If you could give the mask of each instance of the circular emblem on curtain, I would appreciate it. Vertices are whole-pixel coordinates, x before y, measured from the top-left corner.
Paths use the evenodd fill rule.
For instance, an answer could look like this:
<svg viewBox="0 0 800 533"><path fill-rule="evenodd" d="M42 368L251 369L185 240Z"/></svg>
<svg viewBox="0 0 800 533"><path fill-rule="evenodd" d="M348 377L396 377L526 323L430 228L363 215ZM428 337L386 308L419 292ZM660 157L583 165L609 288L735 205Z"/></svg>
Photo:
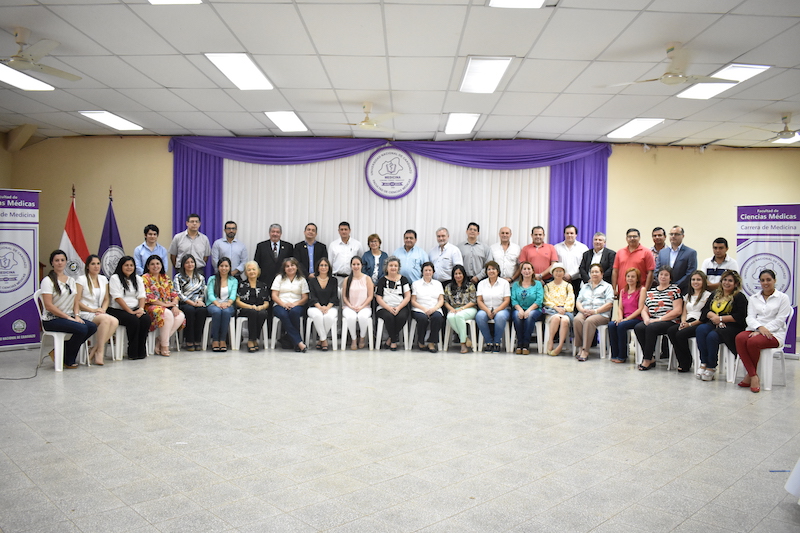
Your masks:
<svg viewBox="0 0 800 533"><path fill-rule="evenodd" d="M380 197L392 200L402 198L411 192L416 185L417 177L417 168L411 154L401 149L390 147L385 147L377 150L368 159L365 170L366 181L371 190Z"/></svg>

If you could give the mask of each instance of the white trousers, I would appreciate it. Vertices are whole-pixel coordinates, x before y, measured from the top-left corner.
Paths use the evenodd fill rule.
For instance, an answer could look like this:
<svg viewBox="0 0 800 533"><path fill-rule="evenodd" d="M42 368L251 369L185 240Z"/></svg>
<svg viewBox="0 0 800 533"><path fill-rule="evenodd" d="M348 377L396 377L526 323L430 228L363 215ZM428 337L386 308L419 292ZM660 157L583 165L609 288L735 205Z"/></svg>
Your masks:
<svg viewBox="0 0 800 533"><path fill-rule="evenodd" d="M345 320L352 340L356 340L356 324L360 325L361 336L365 337L368 330L368 326L372 316L372 309L368 306L357 313L352 309L348 307L343 307L343 317Z"/></svg>
<svg viewBox="0 0 800 533"><path fill-rule="evenodd" d="M315 327L320 340L327 338L327 332L335 327L338 316L338 309L334 306L324 314L317 307L309 307L307 313L309 319L311 319ZM333 330L336 335L335 328L334 330Z"/></svg>

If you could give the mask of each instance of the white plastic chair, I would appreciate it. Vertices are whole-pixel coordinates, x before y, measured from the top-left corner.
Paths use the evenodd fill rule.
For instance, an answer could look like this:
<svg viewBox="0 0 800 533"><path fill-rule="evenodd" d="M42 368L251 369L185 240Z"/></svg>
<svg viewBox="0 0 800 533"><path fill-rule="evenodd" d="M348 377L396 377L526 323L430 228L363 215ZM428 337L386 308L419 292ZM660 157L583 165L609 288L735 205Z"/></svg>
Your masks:
<svg viewBox="0 0 800 533"><path fill-rule="evenodd" d="M203 333L203 337L202 348L204 352L207 349L210 332L211 317L207 316L205 321ZM235 333L236 328L235 321L235 317L231 317L229 325L229 334L233 340ZM234 349L232 345L231 350Z"/></svg>
<svg viewBox="0 0 800 533"><path fill-rule="evenodd" d="M778 347L772 348L767 348L760 351L760 356L757 368L757 373L761 380L761 385L764 390L772 390L773 383L774 359L777 354L781 364L781 369L783 376L783 386L786 386L786 377L785 354L783 350L785 343L780 343ZM732 365L732 377L731 382L736 381L736 377L741 359L737 354ZM790 324L794 315L794 309L792 307L785 323Z"/></svg>
<svg viewBox="0 0 800 533"><path fill-rule="evenodd" d="M602 359L606 358L606 354L610 349L608 342L608 325L603 325L597 326L597 333L599 336L599 340L598 345L600 353L600 358ZM577 348L573 341L572 351L572 355L574 358L577 353Z"/></svg>
<svg viewBox="0 0 800 533"><path fill-rule="evenodd" d="M666 333L657 337L654 354L654 362L659 362L659 355L661 352L661 344L664 340L668 343L669 349L669 356L667 370L673 369L673 366L677 371L677 361L675 355L674 349ZM635 344L636 362L637 366L641 364L643 360L643 351L635 334L633 336L633 340Z"/></svg>
<svg viewBox="0 0 800 533"><path fill-rule="evenodd" d="M117 330L110 340L112 347L112 356L113 360L122 360L124 355L127 344L127 331L124 325L118 325Z"/></svg>
<svg viewBox="0 0 800 533"><path fill-rule="evenodd" d="M155 351L155 346L156 340L160 333L160 328L156 328L155 330L148 332L147 342L146 349L148 355L154 355ZM180 351L180 341L177 330L170 339L170 345L173 338L174 338L176 347L175 346L175 351Z"/></svg>
<svg viewBox="0 0 800 533"><path fill-rule="evenodd" d="M382 342L382 337L385 323L382 318L377 318L377 329L375 339L375 346L380 347ZM409 327L407 321L403 328L404 342L404 346L405 350L410 350L409 333ZM399 342L399 339L395 339L394 338L395 342Z"/></svg>
<svg viewBox="0 0 800 533"><path fill-rule="evenodd" d="M39 366L48 354L45 350L45 345L44 341L45 337L49 337L53 340L54 346L54 363L55 371L59 372L63 371L64 343L71 338L72 334L63 332L47 331L42 327L40 343L40 355ZM45 307L42 295L42 290L40 289L34 292L33 297L39 311L40 324L41 322L41 315ZM79 364L86 364L91 367L89 360L85 344L83 344L79 352L78 361Z"/></svg>
<svg viewBox="0 0 800 533"><path fill-rule="evenodd" d="M546 347L550 337L550 328L549 324L551 315L545 315L543 318L544 324L544 328L542 344L540 346L540 353L545 355L546 351ZM568 340L573 346L573 356L575 352L574 339L571 335L568 339L565 339L565 344ZM572 328L572 324L570 324L568 335L570 335ZM562 348L562 353L564 353Z"/></svg>
<svg viewBox="0 0 800 533"><path fill-rule="evenodd" d="M537 353L542 353L543 351L544 340L543 335L543 324L542 320L538 320L534 325L536 333L537 341ZM513 325L513 320L512 320L509 343L512 348L516 347L517 341L516 333L516 329ZM547 317L545 315L543 318Z"/></svg>
<svg viewBox="0 0 800 533"><path fill-rule="evenodd" d="M306 322L305 327L305 334L304 339L307 339L306 345L307 344L311 345L312 333L316 332L318 340L321 340L327 337L327 333L331 331L331 349L335 351L337 348L337 328L340 317L337 313L337 319L332 323L331 328L324 332L317 331L314 321L310 319L306 316L305 319ZM345 338L342 342L346 339L346 326L342 325L342 334ZM371 332L371 320L370 322L370 334Z"/></svg>
<svg viewBox="0 0 800 533"><path fill-rule="evenodd" d="M502 342L505 346L505 351L508 353L513 353L513 346L510 342L510 338L509 325L513 331L513 322L510 318L506 323L502 338ZM483 351L484 338L482 334L478 328L478 341L476 351L481 352ZM488 324L494 324L494 319L490 319Z"/></svg>
<svg viewBox="0 0 800 533"><path fill-rule="evenodd" d="M280 335L282 328L282 326L280 318L276 316L273 316L272 325L272 337L270 341L270 346L273 350L276 348L277 340ZM304 322L306 321L306 317L302 316L300 320L300 327L301 341L307 344L302 337L304 330Z"/></svg>
<svg viewBox="0 0 800 533"><path fill-rule="evenodd" d="M478 334L476 322L473 318L473 320L468 320L465 322L467 327L467 332L471 341L473 347L477 348L477 336ZM446 322L445 330L444 335L444 344L445 350L449 349L451 336L453 333L450 323Z"/></svg>
<svg viewBox="0 0 800 533"><path fill-rule="evenodd" d="M410 324L411 323L409 331L409 337L411 341L405 344L405 350L409 351L416 338L416 334L417 324L412 316L409 320ZM444 350L443 345L441 338L441 331L440 334L440 339L437 343L438 350L440 351Z"/></svg>
<svg viewBox="0 0 800 533"><path fill-rule="evenodd" d="M346 321L342 315L340 314L339 318L341 318L341 338L340 345L342 350L347 350L349 335L349 330ZM366 332L361 332L363 336L367 337L369 350L375 350L374 329L374 323L371 317L368 323ZM332 349L337 350L335 331L332 331L333 346ZM310 320L307 326L307 331L310 331Z"/></svg>

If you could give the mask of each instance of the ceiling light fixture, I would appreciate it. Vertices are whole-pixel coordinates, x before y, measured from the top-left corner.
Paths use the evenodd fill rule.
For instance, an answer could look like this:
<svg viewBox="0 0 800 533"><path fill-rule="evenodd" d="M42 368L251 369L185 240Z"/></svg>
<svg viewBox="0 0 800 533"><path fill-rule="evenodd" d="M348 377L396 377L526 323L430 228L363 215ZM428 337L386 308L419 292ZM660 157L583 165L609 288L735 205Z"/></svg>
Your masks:
<svg viewBox="0 0 800 533"><path fill-rule="evenodd" d="M787 138L778 138L772 141L773 143L780 144L792 144L797 142L800 141L800 134L796 133L793 137Z"/></svg>
<svg viewBox="0 0 800 533"><path fill-rule="evenodd" d="M512 57L491 57L469 56L467 59L467 64L459 91L470 93L493 93L496 89L511 62Z"/></svg>
<svg viewBox="0 0 800 533"><path fill-rule="evenodd" d="M730 80L736 80L740 83L749 79L769 69L769 66L739 64L732 64L714 73L711 77L720 78ZM739 84L737 83L699 83L690 87L675 96L680 98L699 99L709 99Z"/></svg>
<svg viewBox="0 0 800 533"><path fill-rule="evenodd" d="M613 138L632 138L653 127L664 122L665 119L661 118L638 118L632 120L619 128L609 133L606 137Z"/></svg>
<svg viewBox="0 0 800 533"><path fill-rule="evenodd" d="M5 65L0 64L0 81L26 91L51 91L55 89L54 87Z"/></svg>
<svg viewBox="0 0 800 533"><path fill-rule="evenodd" d="M450 113L445 128L445 134L467 134L471 133L481 114L463 113Z"/></svg>
<svg viewBox="0 0 800 533"><path fill-rule="evenodd" d="M142 130L142 127L123 118L106 111L80 111L80 114L117 130L122 131Z"/></svg>
<svg viewBox="0 0 800 533"><path fill-rule="evenodd" d="M265 112L265 115L283 132L303 132L308 131L308 129L294 111L277 111L275 112Z"/></svg>
<svg viewBox="0 0 800 533"><path fill-rule="evenodd" d="M178 5L197 4L201 4L203 0L149 0L150 4L155 5Z"/></svg>
<svg viewBox="0 0 800 533"><path fill-rule="evenodd" d="M206 53L205 56L233 83L241 90L272 90L273 86L248 55L244 53Z"/></svg>
<svg viewBox="0 0 800 533"><path fill-rule="evenodd" d="M504 8L513 8L536 9L540 8L544 5L546 0L489 0L488 4L489 7Z"/></svg>

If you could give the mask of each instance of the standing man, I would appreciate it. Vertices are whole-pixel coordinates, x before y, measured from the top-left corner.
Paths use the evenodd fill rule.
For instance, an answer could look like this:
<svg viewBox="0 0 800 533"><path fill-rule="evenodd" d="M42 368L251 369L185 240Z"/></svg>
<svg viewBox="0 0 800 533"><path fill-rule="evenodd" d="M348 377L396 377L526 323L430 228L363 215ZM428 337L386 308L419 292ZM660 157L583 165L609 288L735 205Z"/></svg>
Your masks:
<svg viewBox="0 0 800 533"><path fill-rule="evenodd" d="M425 251L416 246L417 238L417 234L414 230L410 229L403 234L404 245L395 250L393 255L400 259L401 268L400 273L407 278L412 283L422 278L422 271L421 273L422 264L429 260L428 255Z"/></svg>
<svg viewBox="0 0 800 533"><path fill-rule="evenodd" d="M176 267L180 262L184 255L190 254L194 257L197 270L202 271L204 268L211 252L211 247L208 237L198 231L201 224L200 216L194 212L187 217L186 222L187 230L179 233L175 235L169 248L169 252L173 270L176 271Z"/></svg>
<svg viewBox="0 0 800 533"><path fill-rule="evenodd" d="M590 279L589 273L591 265L595 264L599 264L603 270L603 280L611 284L613 266L616 254L613 250L606 248L606 238L605 234L601 232L596 232L593 238L593 248L584 252L579 269L581 279L584 283L588 283Z"/></svg>
<svg viewBox="0 0 800 533"><path fill-rule="evenodd" d="M463 257L458 247L449 242L449 232L446 228L442 227L435 232L438 245L432 249L428 253L430 260L434 265L434 273L433 278L441 282L444 287L452 278L452 268L456 265L463 264Z"/></svg>
<svg viewBox="0 0 800 533"><path fill-rule="evenodd" d="M467 240L458 246L464 261L464 266L468 276L473 283L477 285L480 280L486 277L484 269L485 265L491 256L490 247L478 241L480 233L480 226L474 222L470 222L466 230Z"/></svg>
<svg viewBox="0 0 800 533"><path fill-rule="evenodd" d="M269 239L258 244L255 252L254 259L259 265L261 273L259 280L265 283L271 289L274 279L280 270L284 260L293 256L293 246L289 242L281 240L282 232L282 228L279 224L275 223L269 226Z"/></svg>
<svg viewBox="0 0 800 533"><path fill-rule="evenodd" d="M159 255L162 260L162 264L166 267L169 263L167 262L168 254L167 249L160 245L157 241L159 234L159 228L153 224L148 224L144 229L145 240L141 245L137 246L133 254L136 267L136 274L143 275L143 270L147 260L152 255Z"/></svg>
<svg viewBox="0 0 800 533"><path fill-rule="evenodd" d="M665 247L666 236L666 232L664 228L660 227L653 228L652 235L653 245L650 249L653 255L654 260L658 263L658 258L659 254Z"/></svg>
<svg viewBox="0 0 800 533"><path fill-rule="evenodd" d="M626 233L626 238L628 246L617 251L613 267L611 283L616 295L620 292L620 287L625 287L625 274L629 268L638 268L640 275L640 280L642 280L642 286L648 289L652 286L655 267L655 262L652 252L640 243L640 233L638 229L630 228Z"/></svg>
<svg viewBox="0 0 800 533"><path fill-rule="evenodd" d="M361 243L350 236L351 232L350 224L344 221L339 224L338 228L339 238L335 240L329 245L328 252L332 270L332 275L337 278L338 283L341 287L342 280L351 274L351 270L350 264L352 257L357 256L361 257L365 253Z"/></svg>
<svg viewBox="0 0 800 533"><path fill-rule="evenodd" d="M527 261L531 263L534 269L536 279L544 282L552 278L550 271L552 265L558 261L558 255L554 246L544 242L545 236L545 232L543 226L536 226L531 229L532 244L526 245L521 251L519 259L520 263Z"/></svg>
<svg viewBox="0 0 800 533"><path fill-rule="evenodd" d="M695 250L682 244L684 236L684 229L680 226L676 226L671 227L669 235L670 246L666 247L660 251L658 259L656 263L656 270L663 265L669 265L672 269L672 273L673 283L677 285L681 290L681 294L687 294L691 275L697 268L697 254Z"/></svg>
<svg viewBox="0 0 800 533"><path fill-rule="evenodd" d="M518 244L509 242L513 231L507 227L502 227L499 231L500 242L491 246L490 251L493 260L499 264L500 268L500 276L510 283L512 282L517 266L521 248Z"/></svg>
<svg viewBox="0 0 800 533"><path fill-rule="evenodd" d="M248 259L246 247L242 242L235 238L237 233L237 224L233 221L227 221L224 225L225 238L218 239L213 243L211 251L212 265L215 271L220 258L227 257L231 260L232 269L230 275L238 278L244 271L244 265Z"/></svg>
<svg viewBox="0 0 800 533"><path fill-rule="evenodd" d="M293 255L302 266L304 275L308 278L315 278L315 265L322 257L327 258L328 254L326 245L316 241L317 233L317 226L313 223L309 223L305 226L304 233L305 239L295 244Z"/></svg>
<svg viewBox="0 0 800 533"><path fill-rule="evenodd" d="M722 274L727 270L739 271L739 266L737 260L731 258L727 255L728 247L728 242L724 237L719 237L713 241L712 247L713 249L713 256L704 260L700 268L706 275L708 279L708 289L712 291L716 290L719 286Z"/></svg>
<svg viewBox="0 0 800 533"><path fill-rule="evenodd" d="M565 227L564 232L564 240L554 246L558 256L558 260L565 266L565 274L564 279L572 284L575 296L579 293L582 280L580 274L580 266L583 255L589 248L581 242L577 241L578 230L576 226L570 224Z"/></svg>

